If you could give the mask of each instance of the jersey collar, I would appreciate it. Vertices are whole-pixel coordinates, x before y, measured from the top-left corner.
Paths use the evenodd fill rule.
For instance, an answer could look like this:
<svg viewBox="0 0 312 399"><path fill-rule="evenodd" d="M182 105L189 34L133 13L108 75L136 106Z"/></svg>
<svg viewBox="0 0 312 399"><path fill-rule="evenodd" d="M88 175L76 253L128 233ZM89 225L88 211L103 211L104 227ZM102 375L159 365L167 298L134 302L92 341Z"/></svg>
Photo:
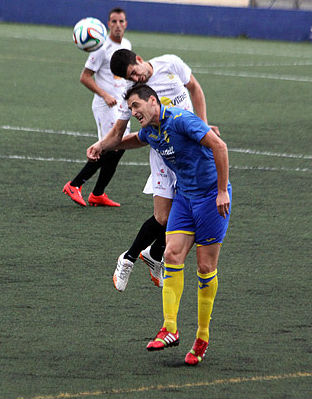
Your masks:
<svg viewBox="0 0 312 399"><path fill-rule="evenodd" d="M161 104L160 115L159 121L161 122L161 121L165 119L166 115L165 116L166 112L166 111L168 107Z"/></svg>

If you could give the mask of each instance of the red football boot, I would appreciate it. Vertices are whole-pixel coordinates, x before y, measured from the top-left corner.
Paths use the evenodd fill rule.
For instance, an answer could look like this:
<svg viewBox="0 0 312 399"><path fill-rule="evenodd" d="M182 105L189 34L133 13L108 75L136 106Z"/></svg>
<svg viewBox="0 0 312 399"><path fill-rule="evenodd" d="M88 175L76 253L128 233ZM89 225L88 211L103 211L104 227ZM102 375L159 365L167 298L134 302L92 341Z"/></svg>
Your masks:
<svg viewBox="0 0 312 399"><path fill-rule="evenodd" d="M187 354L185 358L185 363L189 365L196 365L204 359L208 346L208 342L205 341L199 338L196 338L192 348Z"/></svg>
<svg viewBox="0 0 312 399"><path fill-rule="evenodd" d="M67 195L75 202L82 206L86 206L86 203L83 198L81 192L81 187L75 187L70 185L71 181L67 182L63 188L63 192Z"/></svg>
<svg viewBox="0 0 312 399"><path fill-rule="evenodd" d="M109 199L107 195L105 193L101 195L97 196L96 196L92 193L90 193L88 200L90 206L105 206L116 207L120 207L120 204Z"/></svg>
<svg viewBox="0 0 312 399"><path fill-rule="evenodd" d="M162 350L167 347L176 346L180 345L179 344L179 336L178 329L175 334L174 334L170 332L164 327L163 327L152 341L149 342L146 348L149 351L155 351Z"/></svg>

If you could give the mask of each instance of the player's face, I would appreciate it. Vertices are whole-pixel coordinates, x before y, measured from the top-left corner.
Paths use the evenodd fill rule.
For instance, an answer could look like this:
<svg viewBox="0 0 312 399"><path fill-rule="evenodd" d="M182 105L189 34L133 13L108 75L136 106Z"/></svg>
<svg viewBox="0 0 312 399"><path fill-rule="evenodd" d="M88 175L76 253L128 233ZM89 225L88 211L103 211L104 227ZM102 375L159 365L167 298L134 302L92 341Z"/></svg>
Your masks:
<svg viewBox="0 0 312 399"><path fill-rule="evenodd" d="M139 121L141 127L145 127L149 125L158 125L159 121L159 113L157 112L158 108L156 99L152 96L147 101L140 99L138 95L134 93L128 100L128 106L131 111L133 116Z"/></svg>
<svg viewBox="0 0 312 399"><path fill-rule="evenodd" d="M124 35L125 30L127 26L127 22L126 17L124 13L112 13L108 22L108 26L110 31L109 35L112 40L116 42L121 42L122 39Z"/></svg>
<svg viewBox="0 0 312 399"><path fill-rule="evenodd" d="M126 79L127 79L134 82L146 83L150 76L149 73L148 69L143 61L143 60L137 58L137 64L133 65L129 65L127 69L127 74Z"/></svg>

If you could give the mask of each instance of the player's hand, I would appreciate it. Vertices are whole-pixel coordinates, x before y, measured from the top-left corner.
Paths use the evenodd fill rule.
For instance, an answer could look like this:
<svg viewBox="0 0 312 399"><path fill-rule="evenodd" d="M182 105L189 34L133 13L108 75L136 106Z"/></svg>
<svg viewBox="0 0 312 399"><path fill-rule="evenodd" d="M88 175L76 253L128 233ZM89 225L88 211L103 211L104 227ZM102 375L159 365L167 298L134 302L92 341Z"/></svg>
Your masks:
<svg viewBox="0 0 312 399"><path fill-rule="evenodd" d="M89 161L94 162L98 160L99 159L102 152L102 149L101 144L99 141L89 147L87 150L87 157Z"/></svg>
<svg viewBox="0 0 312 399"><path fill-rule="evenodd" d="M107 93L105 93L104 97L103 95L104 100L108 106L108 107L112 107L116 105L117 103L116 99L112 96Z"/></svg>
<svg viewBox="0 0 312 399"><path fill-rule="evenodd" d="M220 132L218 126L211 126L210 124L210 127L214 134L215 133L219 138L220 136Z"/></svg>
<svg viewBox="0 0 312 399"><path fill-rule="evenodd" d="M216 199L217 209L219 213L222 217L226 218L227 214L229 214L230 200L229 196L228 191L219 191Z"/></svg>

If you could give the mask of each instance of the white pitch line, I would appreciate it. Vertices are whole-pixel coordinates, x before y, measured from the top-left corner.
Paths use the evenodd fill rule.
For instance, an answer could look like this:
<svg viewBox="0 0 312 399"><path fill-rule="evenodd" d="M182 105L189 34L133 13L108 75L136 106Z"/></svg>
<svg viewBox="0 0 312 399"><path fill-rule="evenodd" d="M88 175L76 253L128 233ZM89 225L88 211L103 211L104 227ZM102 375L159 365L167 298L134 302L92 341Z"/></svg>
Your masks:
<svg viewBox="0 0 312 399"><path fill-rule="evenodd" d="M50 129L42 129L36 128L22 127L16 126L2 125L0 128L4 130L22 131L29 132L45 133L50 134L70 135L71 136L92 137L98 137L94 134L90 133L83 133L75 131L56 130Z"/></svg>
<svg viewBox="0 0 312 399"><path fill-rule="evenodd" d="M292 81L310 83L312 82L312 77L308 76L281 75L277 74L260 73L238 72L224 71L226 70L220 71L214 71L206 69L195 69L194 72L196 74L204 74L220 76L224 76L244 78L268 79L287 81Z"/></svg>
<svg viewBox="0 0 312 399"><path fill-rule="evenodd" d="M49 157L51 158L37 157L17 155L0 155L0 159L19 160L33 161L54 162L80 163L84 163L88 160L78 160L62 158L57 158ZM312 169L306 168L295 168L277 167L255 166L244 166L230 165L230 169L245 170L256 171L254 170L267 171L279 171L300 172L312 172ZM149 166L149 162L121 162L118 164L125 166Z"/></svg>
<svg viewBox="0 0 312 399"><path fill-rule="evenodd" d="M299 172L312 172L312 169L306 168L296 168L276 167L256 166L242 166L230 165L229 167L230 169L245 170L256 171L254 170L265 171L280 171Z"/></svg>
<svg viewBox="0 0 312 399"><path fill-rule="evenodd" d="M78 163L85 163L87 162L87 158L83 160L74 159L58 158L51 157L47 158L41 157L26 156L20 155L0 155L0 159L8 159L15 160L13 159L20 160L33 161L54 162ZM128 166L149 166L149 162L119 162L119 165Z"/></svg>
<svg viewBox="0 0 312 399"><path fill-rule="evenodd" d="M305 53L294 52L294 45L292 45L290 50L286 49L284 51L276 48L269 50L262 51L254 48L243 48L235 47L235 49L231 48L226 48L228 49L214 47L211 43L209 49L210 54L215 53L225 53L239 55L268 56L294 58L303 59L301 58L312 59L312 55ZM167 42L161 41L161 44L146 41L135 43L133 40L133 45L138 48L157 49L174 51L199 52L207 50L207 44L205 43L201 46L197 44L196 46L180 46L175 43L171 44ZM21 34L3 29L0 29L1 37L3 38L29 40L35 40L57 42L71 44L71 40L67 37L61 38L55 38L55 36L44 36L43 32L39 36L28 33ZM256 42L250 42L253 44Z"/></svg>
<svg viewBox="0 0 312 399"><path fill-rule="evenodd" d="M253 62L219 63L210 63L209 61L205 63L197 64L190 63L189 65L195 72L199 74L204 73L200 70L205 70L211 68L256 68L289 67L308 66L312 65L312 60L295 60L291 62L290 61L280 62L281 61L273 62ZM33 56L29 56L27 57L23 56L23 61L27 61L34 62L34 61L46 63L52 63L73 64L73 62L69 60L58 59L56 60L52 60L49 58L41 58ZM21 58L17 55L13 56L9 56L1 55L0 61L9 60L17 60Z"/></svg>
<svg viewBox="0 0 312 399"><path fill-rule="evenodd" d="M209 62L204 65L202 64L189 64L192 69L195 68L237 68L242 67L246 68L263 67L286 67L291 66L289 67L304 66L310 66L312 65L312 61L298 60L299 61L295 61L289 62L290 61L280 62L260 62L238 63L209 63Z"/></svg>
<svg viewBox="0 0 312 399"><path fill-rule="evenodd" d="M266 151L261 151L249 149L233 148L229 148L228 150L232 152L248 154L254 155L258 155L276 157L286 158L299 159L312 159L312 155L296 154L281 153Z"/></svg>
<svg viewBox="0 0 312 399"><path fill-rule="evenodd" d="M44 129L24 127L13 126L5 125L1 125L0 129L6 130L19 131L31 132L53 134L68 135L72 136L91 137L98 137L94 134L90 133L83 133L75 131L71 131L59 130L61 131L50 129ZM276 152L262 151L250 149L234 148L228 148L229 152L233 152L247 154L267 156L276 157L288 158L297 159L312 159L312 155L298 154L278 153Z"/></svg>

